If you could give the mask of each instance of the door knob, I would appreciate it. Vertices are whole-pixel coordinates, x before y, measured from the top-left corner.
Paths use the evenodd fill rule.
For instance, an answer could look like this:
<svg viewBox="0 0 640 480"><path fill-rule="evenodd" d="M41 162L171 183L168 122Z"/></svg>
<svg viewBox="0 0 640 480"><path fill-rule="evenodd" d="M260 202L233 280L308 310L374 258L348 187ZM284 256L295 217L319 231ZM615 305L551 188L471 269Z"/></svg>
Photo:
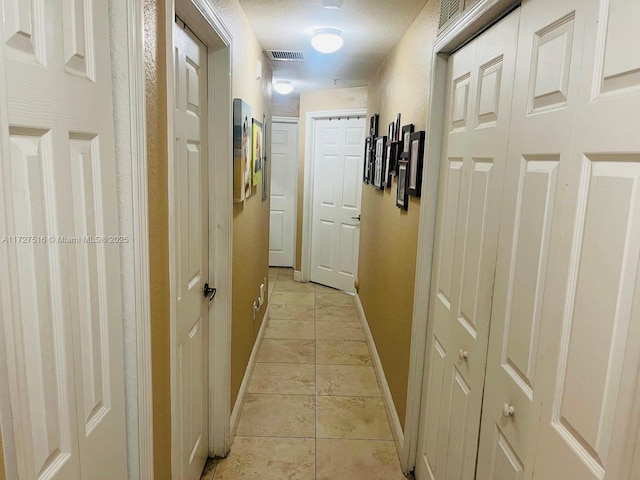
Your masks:
<svg viewBox="0 0 640 480"><path fill-rule="evenodd" d="M360 221L361 219L361 215L356 216L358 217L352 217L350 218L356 220Z"/></svg>
<svg viewBox="0 0 640 480"><path fill-rule="evenodd" d="M204 297L211 301L213 300L217 292L216 288L209 287L209 283L205 283L204 288Z"/></svg>
<svg viewBox="0 0 640 480"><path fill-rule="evenodd" d="M459 355L460 360L467 360L469 355L467 350L460 349L458 353Z"/></svg>
<svg viewBox="0 0 640 480"><path fill-rule="evenodd" d="M509 403L505 403L502 408L502 412L504 417L513 417L515 412L515 410L513 406L508 404Z"/></svg>

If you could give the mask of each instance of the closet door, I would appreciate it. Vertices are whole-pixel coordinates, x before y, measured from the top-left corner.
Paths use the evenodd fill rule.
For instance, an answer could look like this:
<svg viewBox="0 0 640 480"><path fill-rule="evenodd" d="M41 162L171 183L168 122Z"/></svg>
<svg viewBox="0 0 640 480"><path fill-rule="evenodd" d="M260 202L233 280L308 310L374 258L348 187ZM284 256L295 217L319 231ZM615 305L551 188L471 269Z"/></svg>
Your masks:
<svg viewBox="0 0 640 480"><path fill-rule="evenodd" d="M450 58L445 147L441 171L436 254L433 273L434 287L432 291L428 353L427 387L422 412L416 471L416 479L474 479L486 358L503 180L505 168L519 17L517 10Z"/></svg>
<svg viewBox="0 0 640 480"><path fill-rule="evenodd" d="M625 0L581 1L574 18L584 17L586 29L577 115L562 228L552 232L550 261L556 268L551 271L548 303L542 314L550 327L549 374L546 382L534 478L539 480L572 479L627 480L640 478L640 284L638 279L640 251L640 101L640 2Z"/></svg>
<svg viewBox="0 0 640 480"><path fill-rule="evenodd" d="M478 463L478 480L530 479L533 471L544 382L551 365L545 362L545 345L550 339L544 327L555 320L548 315L542 316L546 281L555 262L549 262L549 251L552 232L560 233L563 226L564 196L566 182L571 163L571 142L578 104L580 65L583 48L584 13L576 9L582 1L538 0L524 3L521 9L521 22L509 141L508 165L506 170L496 274Z"/></svg>

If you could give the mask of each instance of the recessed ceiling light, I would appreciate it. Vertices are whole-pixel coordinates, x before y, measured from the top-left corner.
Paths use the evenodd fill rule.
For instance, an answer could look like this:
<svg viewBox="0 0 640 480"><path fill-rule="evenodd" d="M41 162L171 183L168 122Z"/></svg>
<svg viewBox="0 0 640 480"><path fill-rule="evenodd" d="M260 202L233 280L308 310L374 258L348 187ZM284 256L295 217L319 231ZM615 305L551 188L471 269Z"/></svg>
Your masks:
<svg viewBox="0 0 640 480"><path fill-rule="evenodd" d="M291 93L292 92L294 88L291 81L278 81L274 83L274 88L276 92L283 95L287 95Z"/></svg>
<svg viewBox="0 0 640 480"><path fill-rule="evenodd" d="M323 0L322 3L323 3L323 7L327 9L339 9L341 8L343 4L343 0Z"/></svg>
<svg viewBox="0 0 640 480"><path fill-rule="evenodd" d="M312 46L319 52L327 54L335 52L342 48L344 42L341 30L329 28L316 29L311 40Z"/></svg>

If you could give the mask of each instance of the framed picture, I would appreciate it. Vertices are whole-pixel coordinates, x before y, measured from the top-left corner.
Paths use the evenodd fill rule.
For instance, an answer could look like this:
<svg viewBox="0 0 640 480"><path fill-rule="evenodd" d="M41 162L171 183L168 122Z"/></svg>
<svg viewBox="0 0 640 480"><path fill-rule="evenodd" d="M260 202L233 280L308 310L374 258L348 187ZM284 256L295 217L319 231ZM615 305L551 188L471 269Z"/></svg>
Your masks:
<svg viewBox="0 0 640 480"><path fill-rule="evenodd" d="M398 113L395 121L394 134L394 141L400 141L401 139L401 113Z"/></svg>
<svg viewBox="0 0 640 480"><path fill-rule="evenodd" d="M369 184L371 180L371 160L372 156L371 151L372 151L371 144L371 137L366 137L365 141L364 150L364 160L363 177L363 181L365 184Z"/></svg>
<svg viewBox="0 0 640 480"><path fill-rule="evenodd" d="M234 170L233 179L233 196L234 202L242 202L251 195L252 165L252 107L240 99L234 99L233 104L233 139L234 153L233 166Z"/></svg>
<svg viewBox="0 0 640 480"><path fill-rule="evenodd" d="M386 136L375 138L375 152L373 168L373 181L372 183L374 187L380 190L384 190L384 180L383 178L385 170L385 158L387 138Z"/></svg>
<svg viewBox="0 0 640 480"><path fill-rule="evenodd" d="M398 164L397 183L397 187L396 206L406 211L408 208L408 202L409 198L407 188L408 166L408 162L405 160L400 160Z"/></svg>
<svg viewBox="0 0 640 480"><path fill-rule="evenodd" d="M268 183L269 185L268 167L267 163L269 156L268 154L269 150L268 140L270 137L268 131L268 121L266 115L263 115L263 146L262 151L263 155L262 166L262 202L266 201L268 194Z"/></svg>
<svg viewBox="0 0 640 480"><path fill-rule="evenodd" d="M262 173L263 151L263 124L253 118L252 149L252 186L256 186L262 182Z"/></svg>
<svg viewBox="0 0 640 480"><path fill-rule="evenodd" d="M409 177L407 190L409 195L420 198L421 194L422 172L423 168L425 135L425 131L420 131L411 134L410 138L409 155Z"/></svg>
<svg viewBox="0 0 640 480"><path fill-rule="evenodd" d="M393 162L393 148L396 144L393 142L387 142L385 146L385 168L383 178L383 186L386 188L391 188L392 184L392 178L391 165ZM393 167L395 168L395 164Z"/></svg>
<svg viewBox="0 0 640 480"><path fill-rule="evenodd" d="M401 139L402 149L400 157L408 160L409 156L410 143L410 139L411 135L414 131L414 124L410 124L402 127L402 134Z"/></svg>
<svg viewBox="0 0 640 480"><path fill-rule="evenodd" d="M386 166L385 179L387 187L391 188L392 184L392 177L397 174L397 165L399 158L399 150L400 146L399 142L387 142L386 157Z"/></svg>
<svg viewBox="0 0 640 480"><path fill-rule="evenodd" d="M388 127L388 134L387 138L389 142L395 141L395 122L391 122Z"/></svg>
<svg viewBox="0 0 640 480"><path fill-rule="evenodd" d="M371 116L370 121L370 134L371 138L375 138L379 135L378 134L379 114L375 114Z"/></svg>

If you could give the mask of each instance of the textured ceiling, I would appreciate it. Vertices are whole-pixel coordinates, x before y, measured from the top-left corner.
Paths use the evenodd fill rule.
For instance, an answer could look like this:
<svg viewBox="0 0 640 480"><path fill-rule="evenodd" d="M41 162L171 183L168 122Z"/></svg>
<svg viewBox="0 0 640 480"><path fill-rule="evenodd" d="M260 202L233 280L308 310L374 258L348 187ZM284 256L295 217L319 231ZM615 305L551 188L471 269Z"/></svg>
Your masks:
<svg viewBox="0 0 640 480"><path fill-rule="evenodd" d="M391 50L425 5L427 0L344 0L343 8L336 10L322 8L322 0L239 0L264 50L298 50L304 52L306 60L302 62L272 62L274 80L291 80L295 88L294 95L307 91L338 87L365 86ZM322 27L340 28L343 32L344 48L333 54L325 55L315 51L309 43L314 30Z"/></svg>

